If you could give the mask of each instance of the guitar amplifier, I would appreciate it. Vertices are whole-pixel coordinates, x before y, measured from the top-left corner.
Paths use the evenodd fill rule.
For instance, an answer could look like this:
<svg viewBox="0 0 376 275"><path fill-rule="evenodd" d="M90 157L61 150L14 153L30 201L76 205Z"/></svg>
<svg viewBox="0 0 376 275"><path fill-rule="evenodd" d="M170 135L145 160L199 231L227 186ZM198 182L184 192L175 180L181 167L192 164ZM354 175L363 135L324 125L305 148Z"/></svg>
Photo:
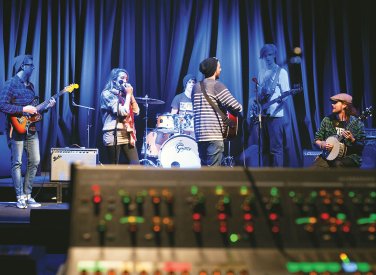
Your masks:
<svg viewBox="0 0 376 275"><path fill-rule="evenodd" d="M70 181L70 167L72 163L82 163L82 164L95 166L97 163L98 149L91 149L69 148L51 148L51 168L50 181Z"/></svg>

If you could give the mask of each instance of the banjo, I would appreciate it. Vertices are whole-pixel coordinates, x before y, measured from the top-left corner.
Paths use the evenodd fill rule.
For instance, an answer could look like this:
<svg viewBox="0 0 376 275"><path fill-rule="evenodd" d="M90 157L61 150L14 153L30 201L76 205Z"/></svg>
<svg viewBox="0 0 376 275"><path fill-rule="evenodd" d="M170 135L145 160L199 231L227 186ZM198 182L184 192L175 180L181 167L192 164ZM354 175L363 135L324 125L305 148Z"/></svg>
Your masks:
<svg viewBox="0 0 376 275"><path fill-rule="evenodd" d="M335 135L327 138L325 142L329 144L332 144L333 146L332 150L328 151L327 150L323 150L322 155L324 159L331 161L337 159L339 159L345 156L347 152L347 148L345 144L343 142L342 144L343 138L343 136ZM350 129L357 121L362 121L369 117L370 116L372 116L373 107L371 106L364 110L362 114L351 122L349 124L346 128L346 129Z"/></svg>

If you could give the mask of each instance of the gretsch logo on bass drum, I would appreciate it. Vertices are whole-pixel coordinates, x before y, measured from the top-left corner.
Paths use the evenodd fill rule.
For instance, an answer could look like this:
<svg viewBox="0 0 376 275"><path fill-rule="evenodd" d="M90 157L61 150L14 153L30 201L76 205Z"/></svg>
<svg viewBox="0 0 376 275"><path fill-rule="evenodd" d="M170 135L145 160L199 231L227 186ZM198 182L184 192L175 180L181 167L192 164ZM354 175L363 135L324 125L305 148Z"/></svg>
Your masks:
<svg viewBox="0 0 376 275"><path fill-rule="evenodd" d="M191 147L185 146L183 142L180 141L176 144L175 149L176 147L176 152L179 153L183 151L190 151L192 150Z"/></svg>

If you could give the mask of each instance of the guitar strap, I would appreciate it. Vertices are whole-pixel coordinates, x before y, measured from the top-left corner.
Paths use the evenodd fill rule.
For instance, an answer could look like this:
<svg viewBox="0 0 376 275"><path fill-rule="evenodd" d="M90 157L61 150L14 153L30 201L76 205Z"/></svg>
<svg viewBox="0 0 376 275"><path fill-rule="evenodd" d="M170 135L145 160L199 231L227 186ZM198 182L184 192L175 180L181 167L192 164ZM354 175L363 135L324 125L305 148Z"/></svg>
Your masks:
<svg viewBox="0 0 376 275"><path fill-rule="evenodd" d="M278 67L277 71L276 72L275 77L273 81L272 90L274 94L275 90L275 89L278 83L280 73L281 69L281 67Z"/></svg>
<svg viewBox="0 0 376 275"><path fill-rule="evenodd" d="M203 81L200 81L201 90L205 97L208 102L213 108L221 117L223 121L227 126L232 128L236 127L236 124L225 115L215 103L211 100L206 92L206 90Z"/></svg>

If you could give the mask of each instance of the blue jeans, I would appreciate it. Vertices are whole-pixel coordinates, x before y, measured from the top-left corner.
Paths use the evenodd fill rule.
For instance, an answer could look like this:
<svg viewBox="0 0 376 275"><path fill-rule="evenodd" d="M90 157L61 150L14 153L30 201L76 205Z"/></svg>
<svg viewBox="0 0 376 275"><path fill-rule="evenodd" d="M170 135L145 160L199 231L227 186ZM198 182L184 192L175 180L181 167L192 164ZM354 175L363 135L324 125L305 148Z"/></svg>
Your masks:
<svg viewBox="0 0 376 275"><path fill-rule="evenodd" d="M25 140L17 141L13 139L10 140L11 154L11 173L17 197L18 196L32 194L32 186L37 170L38 166L40 162L39 143L38 132L27 134ZM24 180L24 185L22 182L22 175L21 171L22 161L22 156L25 149L27 156L27 168Z"/></svg>
<svg viewBox="0 0 376 275"><path fill-rule="evenodd" d="M275 167L284 167L284 148L283 146L284 142L285 118L283 117L266 117L263 122L262 140L263 162L263 166L268 167L266 166Z"/></svg>
<svg viewBox="0 0 376 275"><path fill-rule="evenodd" d="M204 166L220 166L222 161L224 150L224 144L223 140L215 140L213 141L206 141L198 142L198 146L199 156L201 160L201 165Z"/></svg>

